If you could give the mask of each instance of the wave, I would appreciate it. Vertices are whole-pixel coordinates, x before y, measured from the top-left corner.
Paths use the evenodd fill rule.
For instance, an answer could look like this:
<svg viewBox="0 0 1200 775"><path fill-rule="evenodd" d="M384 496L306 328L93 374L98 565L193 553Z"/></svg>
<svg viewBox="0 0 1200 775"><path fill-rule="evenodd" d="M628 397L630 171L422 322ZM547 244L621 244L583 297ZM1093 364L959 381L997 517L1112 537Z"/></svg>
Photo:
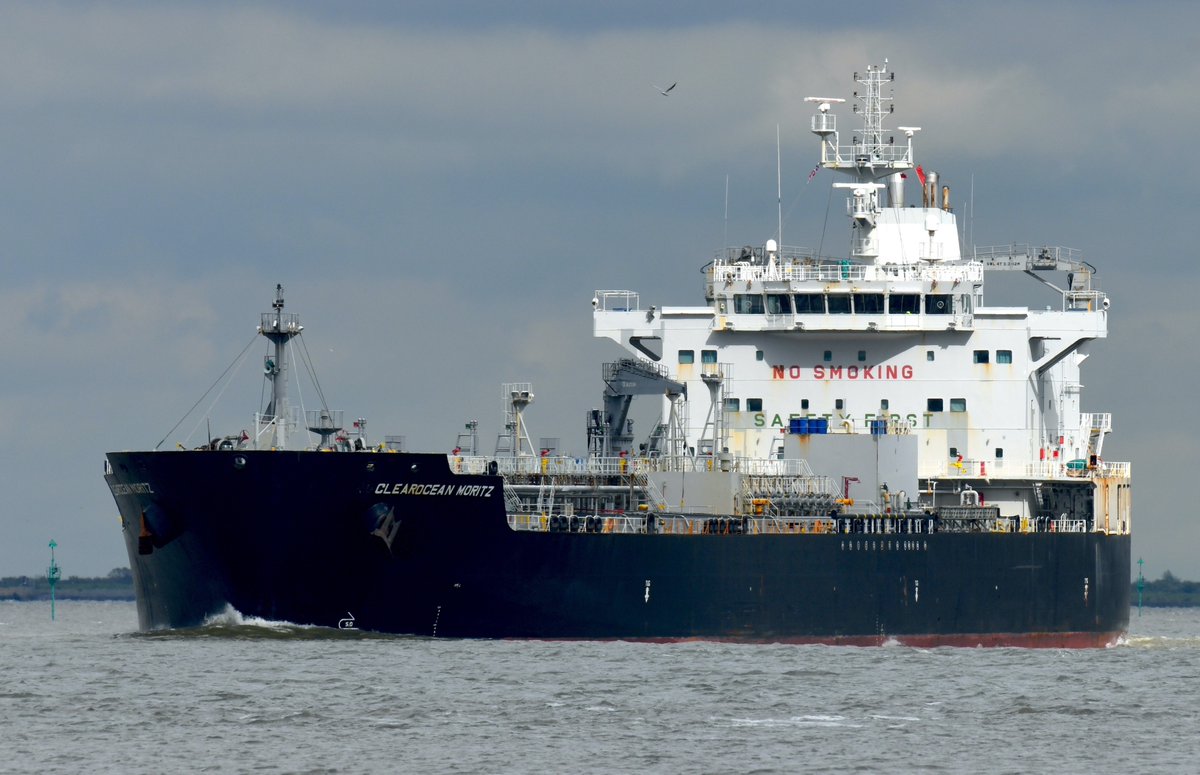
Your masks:
<svg viewBox="0 0 1200 775"><path fill-rule="evenodd" d="M274 620L245 615L228 605L225 610L209 616L197 627L152 630L134 633L130 637L168 639L181 639L204 638L231 640L335 640L377 638L393 639L407 637L354 629L342 629L294 623L283 620Z"/></svg>

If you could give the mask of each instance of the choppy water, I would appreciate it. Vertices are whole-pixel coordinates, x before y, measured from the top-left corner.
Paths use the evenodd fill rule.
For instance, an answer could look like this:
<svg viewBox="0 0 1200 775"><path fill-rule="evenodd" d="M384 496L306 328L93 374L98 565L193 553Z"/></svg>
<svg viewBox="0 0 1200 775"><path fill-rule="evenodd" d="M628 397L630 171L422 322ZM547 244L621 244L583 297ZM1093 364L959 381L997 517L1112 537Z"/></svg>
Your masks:
<svg viewBox="0 0 1200 775"><path fill-rule="evenodd" d="M196 631L138 634L133 604L59 602L57 622L49 622L49 604L0 602L0 771L157 773L178 771L263 772L780 772L1193 773L1200 767L1200 609L1145 610L1122 645L1103 650L935 649L798 646L453 641L346 633L228 617Z"/></svg>

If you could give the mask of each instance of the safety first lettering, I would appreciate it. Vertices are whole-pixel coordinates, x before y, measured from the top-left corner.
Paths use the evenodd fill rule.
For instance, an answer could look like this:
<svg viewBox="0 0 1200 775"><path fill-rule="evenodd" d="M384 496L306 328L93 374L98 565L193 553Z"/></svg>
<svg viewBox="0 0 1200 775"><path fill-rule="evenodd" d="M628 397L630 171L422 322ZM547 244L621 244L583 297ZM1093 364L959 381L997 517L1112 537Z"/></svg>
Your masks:
<svg viewBox="0 0 1200 775"><path fill-rule="evenodd" d="M417 483L402 484L398 483L379 483L374 490L376 495L444 496L491 498L494 486L486 485L427 484Z"/></svg>

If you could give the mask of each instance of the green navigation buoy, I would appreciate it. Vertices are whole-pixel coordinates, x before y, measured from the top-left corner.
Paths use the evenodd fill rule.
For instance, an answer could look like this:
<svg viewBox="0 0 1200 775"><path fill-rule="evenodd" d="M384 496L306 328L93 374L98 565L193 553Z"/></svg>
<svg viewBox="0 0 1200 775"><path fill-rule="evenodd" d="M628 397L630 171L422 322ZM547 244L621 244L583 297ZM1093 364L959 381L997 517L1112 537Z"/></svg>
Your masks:
<svg viewBox="0 0 1200 775"><path fill-rule="evenodd" d="M51 558L47 573L51 594L51 617L53 622L55 619L55 587L61 576L61 570L55 560L54 555L54 550L57 545L52 538L48 545L51 550Z"/></svg>
<svg viewBox="0 0 1200 775"><path fill-rule="evenodd" d="M1142 571L1142 567L1144 562L1143 558L1139 558L1138 563L1139 567L1138 588L1138 616L1141 617L1142 603L1142 593L1144 585L1144 579Z"/></svg>

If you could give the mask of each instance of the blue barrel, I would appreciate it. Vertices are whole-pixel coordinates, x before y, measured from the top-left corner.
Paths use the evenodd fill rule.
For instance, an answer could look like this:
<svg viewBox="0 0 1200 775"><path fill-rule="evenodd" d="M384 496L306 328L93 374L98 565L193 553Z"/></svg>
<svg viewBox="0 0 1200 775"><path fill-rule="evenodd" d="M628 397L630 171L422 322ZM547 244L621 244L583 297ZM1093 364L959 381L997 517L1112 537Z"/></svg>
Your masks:
<svg viewBox="0 0 1200 775"><path fill-rule="evenodd" d="M812 429L812 433L817 434L828 434L828 418L821 417L819 418L815 418L809 422Z"/></svg>
<svg viewBox="0 0 1200 775"><path fill-rule="evenodd" d="M790 418L789 423L789 432L795 435L805 433L808 431L801 429L801 418Z"/></svg>
<svg viewBox="0 0 1200 775"><path fill-rule="evenodd" d="M873 419L871 422L871 434L876 436L881 435L886 435L886 420Z"/></svg>
<svg viewBox="0 0 1200 775"><path fill-rule="evenodd" d="M799 433L803 435L808 435L810 432L810 420L807 417L798 419L799 429Z"/></svg>

